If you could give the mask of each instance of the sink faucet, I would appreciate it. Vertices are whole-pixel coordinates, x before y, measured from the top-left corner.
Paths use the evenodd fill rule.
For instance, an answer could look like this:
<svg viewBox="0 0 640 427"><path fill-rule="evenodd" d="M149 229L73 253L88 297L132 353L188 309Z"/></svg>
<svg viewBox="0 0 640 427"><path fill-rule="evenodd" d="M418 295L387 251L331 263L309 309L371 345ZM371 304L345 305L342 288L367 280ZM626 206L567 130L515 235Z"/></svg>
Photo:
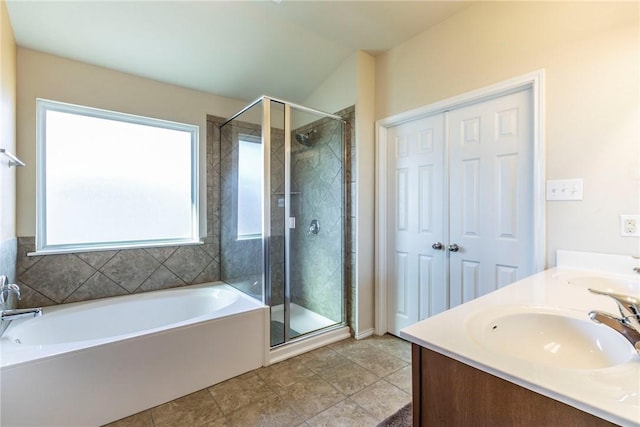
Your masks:
<svg viewBox="0 0 640 427"><path fill-rule="evenodd" d="M36 317L42 315L42 308L37 308L17 309L17 304L21 297L20 288L15 284L8 284L7 276L0 276L0 337L2 335L9 325L12 320L25 317Z"/></svg>
<svg viewBox="0 0 640 427"><path fill-rule="evenodd" d="M621 317L619 318L607 313L595 310L589 313L590 319L597 323L603 324L615 330L628 340L638 353L640 353L640 299L638 298L622 294L594 289L588 289L591 293L611 297L617 303Z"/></svg>

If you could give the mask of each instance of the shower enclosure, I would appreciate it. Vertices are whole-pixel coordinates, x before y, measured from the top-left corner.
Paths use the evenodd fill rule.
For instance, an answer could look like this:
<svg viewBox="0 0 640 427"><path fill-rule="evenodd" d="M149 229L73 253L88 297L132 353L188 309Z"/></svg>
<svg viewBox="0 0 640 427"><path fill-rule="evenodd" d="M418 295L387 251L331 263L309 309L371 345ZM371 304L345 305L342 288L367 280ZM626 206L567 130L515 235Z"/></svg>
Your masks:
<svg viewBox="0 0 640 427"><path fill-rule="evenodd" d="M345 214L344 123L340 117L272 98L262 96L220 126L220 222L221 226L220 273L222 280L270 305L270 343L273 348L319 332L345 325L344 247Z"/></svg>

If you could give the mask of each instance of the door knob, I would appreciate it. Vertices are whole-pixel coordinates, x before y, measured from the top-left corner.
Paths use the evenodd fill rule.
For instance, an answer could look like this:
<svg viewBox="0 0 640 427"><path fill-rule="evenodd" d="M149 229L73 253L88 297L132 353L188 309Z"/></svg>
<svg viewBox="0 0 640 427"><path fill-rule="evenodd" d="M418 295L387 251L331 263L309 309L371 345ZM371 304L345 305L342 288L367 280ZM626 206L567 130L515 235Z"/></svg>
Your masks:
<svg viewBox="0 0 640 427"><path fill-rule="evenodd" d="M458 252L460 248L459 247L459 246L455 243L448 246L448 250L451 252Z"/></svg>
<svg viewBox="0 0 640 427"><path fill-rule="evenodd" d="M434 242L436 243L432 244L432 248L435 250L443 250L444 247L442 243L440 242Z"/></svg>

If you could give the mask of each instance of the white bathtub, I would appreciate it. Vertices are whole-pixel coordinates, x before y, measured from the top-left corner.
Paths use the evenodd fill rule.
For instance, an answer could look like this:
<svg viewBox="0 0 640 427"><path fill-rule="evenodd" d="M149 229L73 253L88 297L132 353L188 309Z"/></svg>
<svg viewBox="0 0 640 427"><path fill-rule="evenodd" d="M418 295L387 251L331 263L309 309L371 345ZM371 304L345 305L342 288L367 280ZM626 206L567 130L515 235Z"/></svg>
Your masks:
<svg viewBox="0 0 640 427"><path fill-rule="evenodd" d="M0 341L0 425L5 426L91 426L105 424L201 389L262 366L265 347L265 323L268 318L268 308L230 286L217 283L43 308L43 317L13 321Z"/></svg>

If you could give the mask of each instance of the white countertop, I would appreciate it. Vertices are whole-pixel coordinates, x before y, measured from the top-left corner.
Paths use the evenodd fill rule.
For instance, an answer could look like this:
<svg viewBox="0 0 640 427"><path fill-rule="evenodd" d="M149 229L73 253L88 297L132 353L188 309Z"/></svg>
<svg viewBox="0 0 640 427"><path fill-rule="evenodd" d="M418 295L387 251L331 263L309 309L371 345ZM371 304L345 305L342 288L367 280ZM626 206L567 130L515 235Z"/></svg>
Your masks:
<svg viewBox="0 0 640 427"><path fill-rule="evenodd" d="M624 363L597 369L583 369L563 368L535 362L492 351L477 340L471 331L475 326L474 322L492 312L526 310L533 307L537 310L550 311L557 310L579 319L589 320L588 313L592 310L600 310L619 316L617 306L611 298L591 294L586 288L598 288L640 297L640 276L633 274L633 267L639 265L639 261L629 257L558 251L558 267L537 274L410 326L400 331L400 336L412 342L556 400L560 401L614 423L625 426L640 426L640 357L629 344L629 356Z"/></svg>

